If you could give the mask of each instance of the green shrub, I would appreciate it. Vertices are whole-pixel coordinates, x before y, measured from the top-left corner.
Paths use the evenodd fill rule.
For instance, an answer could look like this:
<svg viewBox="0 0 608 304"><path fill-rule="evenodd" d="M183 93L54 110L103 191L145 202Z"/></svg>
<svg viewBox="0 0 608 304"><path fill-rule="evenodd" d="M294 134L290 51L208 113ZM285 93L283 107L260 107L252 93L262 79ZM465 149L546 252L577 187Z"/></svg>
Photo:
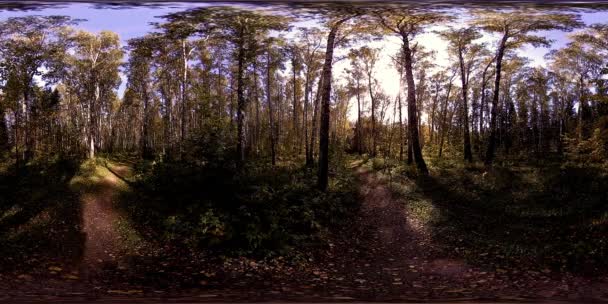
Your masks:
<svg viewBox="0 0 608 304"><path fill-rule="evenodd" d="M380 158L373 158L372 161L372 169L375 170L383 170L385 167L385 163L384 159Z"/></svg>
<svg viewBox="0 0 608 304"><path fill-rule="evenodd" d="M262 256L286 253L297 247L303 247L321 243L327 230L339 224L356 209L356 190L353 177L348 170L336 168L329 191L325 193L315 190L316 173L296 166L274 167L263 164L252 164L242 173L238 174L229 166L199 166L181 163L158 163L145 173L137 186L138 192L128 210L136 223L143 227L152 227L156 236L167 241L176 242L190 247L205 248L224 253L247 254Z"/></svg>

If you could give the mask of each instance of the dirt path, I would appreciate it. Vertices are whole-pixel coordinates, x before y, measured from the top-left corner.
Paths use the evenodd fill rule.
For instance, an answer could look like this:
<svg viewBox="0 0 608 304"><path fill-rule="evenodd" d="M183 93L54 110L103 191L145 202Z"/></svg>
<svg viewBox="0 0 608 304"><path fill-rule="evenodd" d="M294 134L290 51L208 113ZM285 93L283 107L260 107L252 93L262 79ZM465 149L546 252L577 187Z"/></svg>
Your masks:
<svg viewBox="0 0 608 304"><path fill-rule="evenodd" d="M386 182L371 171L359 167L355 170L360 179L362 204L355 228L349 232L330 250L325 268L339 277L349 277L340 284L336 284L334 288L342 288L346 296L358 299L375 300L416 300L433 299L440 300L449 299L458 300L519 300L542 299L580 300L608 300L608 280L576 277L571 274L529 271L525 269L502 269L487 265L483 267L470 265L456 254L454 249L436 240L431 233L431 227L416 215L408 212L408 200L391 194Z"/></svg>
<svg viewBox="0 0 608 304"><path fill-rule="evenodd" d="M371 173L359 168L358 173L361 180L361 191L362 201L361 212L358 219L358 237L354 237L356 244L343 243L341 248L336 248L335 256L340 260L339 254L346 248L351 255L352 265L342 270L347 271L358 264L360 271L356 273L362 278L357 281L377 289L374 293L379 295L424 297L436 295L457 294L464 292L463 285L458 281L474 269L461 260L451 258L441 252L433 243L428 229L416 218L407 213L402 201L393 198L388 188Z"/></svg>
<svg viewBox="0 0 608 304"><path fill-rule="evenodd" d="M121 243L121 236L116 227L117 223L121 220L121 216L114 206L114 203L120 191L126 187L123 181L118 178L115 174L109 172L100 178L85 191L81 195L83 232L85 235L85 242L81 268L86 271L97 272L104 264L116 262L117 257L126 252Z"/></svg>
<svg viewBox="0 0 608 304"><path fill-rule="evenodd" d="M128 166L105 161L103 165L96 163L85 163L81 168L81 172L71 180L71 190L77 194L79 202L81 232L83 239L81 246L81 254L79 258L72 261L66 261L64 265L66 269L59 272L71 271L72 275L67 276L85 288L85 284L97 284L101 281L108 281L110 276L114 274L117 269L126 268L125 258L130 256L133 252L132 244L129 244L125 231L132 230L127 219L119 205L121 200L120 196L131 190L125 179L131 176L131 170Z"/></svg>

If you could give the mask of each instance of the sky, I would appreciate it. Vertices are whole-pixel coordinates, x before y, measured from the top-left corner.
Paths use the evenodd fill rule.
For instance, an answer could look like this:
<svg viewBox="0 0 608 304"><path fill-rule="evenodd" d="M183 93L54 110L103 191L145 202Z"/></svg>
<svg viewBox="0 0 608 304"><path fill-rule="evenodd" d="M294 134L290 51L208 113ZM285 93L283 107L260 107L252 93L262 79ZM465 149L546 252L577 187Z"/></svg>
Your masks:
<svg viewBox="0 0 608 304"><path fill-rule="evenodd" d="M168 13L184 10L193 7L202 6L206 4L180 3L172 3L159 7L143 7L116 9L100 9L90 4L81 3L71 4L60 8L44 9L40 11L0 11L0 20L12 17L31 15L65 15L75 18L87 20L80 23L77 27L93 32L108 30L118 33L123 44L129 39L141 36L153 30L151 23L161 21L158 17ZM400 41L394 37L390 37L383 40L367 43L371 47L379 48L381 52L375 75L384 91L390 96L396 96L399 88L399 75L390 62L390 55L396 54L400 47ZM567 33L556 31L538 32L555 41L550 48L537 48L529 46L524 47L519 50L520 55L530 58L533 66L546 64L544 56L552 48L562 47L568 43ZM449 61L446 51L447 43L432 33L424 33L417 38L418 42L428 48L436 51L436 63L441 66L446 66ZM608 12L589 12L581 14L582 21L588 24L604 22L608 19ZM335 62L333 75L340 78L348 64L347 59ZM493 45L494 38L486 34L482 39ZM124 91L126 79L122 74L123 82L119 90L119 97ZM344 54L347 50L337 50L336 55ZM351 106L349 116L353 116L354 106ZM314 24L314 22L305 22L302 24Z"/></svg>

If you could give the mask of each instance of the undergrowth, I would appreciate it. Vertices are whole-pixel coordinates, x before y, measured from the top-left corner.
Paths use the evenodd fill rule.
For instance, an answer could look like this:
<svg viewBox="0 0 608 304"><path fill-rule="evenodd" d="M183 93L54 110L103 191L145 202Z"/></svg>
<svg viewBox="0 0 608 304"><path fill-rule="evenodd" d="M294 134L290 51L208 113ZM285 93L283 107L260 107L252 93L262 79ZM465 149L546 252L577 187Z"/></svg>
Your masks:
<svg viewBox="0 0 608 304"><path fill-rule="evenodd" d="M489 172L481 163L466 164L458 159L428 157L431 175L425 177L415 173L415 168L403 164L385 165L387 161L367 160L367 167L374 170L387 182L396 199L401 199L410 213L429 226L435 242L453 253L467 258L471 263L494 267L517 266L587 273L601 273L608 269L608 191L608 171L600 167L582 167L560 162L546 163L540 165L518 161L503 160Z"/></svg>
<svg viewBox="0 0 608 304"><path fill-rule="evenodd" d="M258 257L295 254L311 247L323 245L330 230L346 222L357 207L357 190L355 180L350 170L340 166L333 167L330 188L326 193L315 189L316 171L285 161L274 167L261 162L252 162L240 173L231 166L208 166L174 162L162 162L137 166L139 179L134 184L135 191L125 206L134 223L150 238L199 250L203 249L223 255L248 255Z"/></svg>

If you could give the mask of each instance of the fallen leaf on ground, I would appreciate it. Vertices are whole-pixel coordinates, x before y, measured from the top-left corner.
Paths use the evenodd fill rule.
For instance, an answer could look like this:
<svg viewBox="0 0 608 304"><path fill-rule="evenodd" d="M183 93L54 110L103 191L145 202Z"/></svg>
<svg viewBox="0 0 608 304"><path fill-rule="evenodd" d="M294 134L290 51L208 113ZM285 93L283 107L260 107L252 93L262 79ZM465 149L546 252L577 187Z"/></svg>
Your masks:
<svg viewBox="0 0 608 304"><path fill-rule="evenodd" d="M63 278L71 280L78 280L79 278L78 276L70 274L62 276Z"/></svg>
<svg viewBox="0 0 608 304"><path fill-rule="evenodd" d="M143 293L143 291L141 290L109 290L106 292L113 294L120 294L125 295L136 294Z"/></svg>

